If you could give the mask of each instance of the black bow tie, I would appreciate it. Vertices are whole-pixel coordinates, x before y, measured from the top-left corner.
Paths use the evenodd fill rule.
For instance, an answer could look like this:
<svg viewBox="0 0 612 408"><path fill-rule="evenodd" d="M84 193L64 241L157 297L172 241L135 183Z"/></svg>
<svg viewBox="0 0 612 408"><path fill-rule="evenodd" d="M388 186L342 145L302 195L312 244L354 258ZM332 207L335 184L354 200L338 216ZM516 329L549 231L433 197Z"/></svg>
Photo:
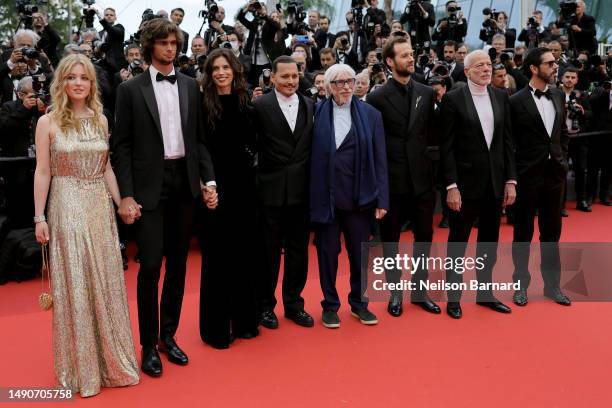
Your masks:
<svg viewBox="0 0 612 408"><path fill-rule="evenodd" d="M158 82L162 82L160 81L166 80L173 84L175 83L177 79L176 75L170 75L166 76L159 72L158 72L156 76L157 83Z"/></svg>
<svg viewBox="0 0 612 408"><path fill-rule="evenodd" d="M548 99L551 100L551 94L550 89L545 90L547 91L542 91L538 89L535 89L534 91L534 95L539 99L543 96L544 96Z"/></svg>

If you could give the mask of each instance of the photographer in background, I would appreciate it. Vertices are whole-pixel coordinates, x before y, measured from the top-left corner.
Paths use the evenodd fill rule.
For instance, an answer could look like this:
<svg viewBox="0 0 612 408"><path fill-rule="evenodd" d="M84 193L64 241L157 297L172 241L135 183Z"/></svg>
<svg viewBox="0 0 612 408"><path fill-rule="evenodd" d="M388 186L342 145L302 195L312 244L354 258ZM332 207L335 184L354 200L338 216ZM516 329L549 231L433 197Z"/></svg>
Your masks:
<svg viewBox="0 0 612 408"><path fill-rule="evenodd" d="M544 27L542 23L542 12L539 10L534 10L531 17L528 20L525 27L521 32L518 37L518 41L523 41L527 49L537 48L540 42L541 41L547 40L547 35L545 31Z"/></svg>
<svg viewBox="0 0 612 408"><path fill-rule="evenodd" d="M570 50L578 51L587 50L591 56L597 54L596 26L594 17L585 14L585 3L581 0L575 2L565 1L560 2L560 16L557 22L558 25L566 27L570 44Z"/></svg>
<svg viewBox="0 0 612 408"><path fill-rule="evenodd" d="M315 9L308 11L308 23L309 31L313 32L314 34L319 28L319 23L321 16L319 11Z"/></svg>
<svg viewBox="0 0 612 408"><path fill-rule="evenodd" d="M478 37L487 44L491 46L493 38L496 34L501 34L505 36L506 44L508 48L514 48L517 34L515 29L507 27L508 21L508 15L503 11L498 12L489 8L483 9L484 21Z"/></svg>
<svg viewBox="0 0 612 408"><path fill-rule="evenodd" d="M170 17L171 21L173 21L179 27L183 20L184 19L185 13L184 9L178 7L171 10ZM185 31L181 29L184 39L183 47L181 51L184 54L186 54L188 50L189 38L189 34Z"/></svg>
<svg viewBox="0 0 612 408"><path fill-rule="evenodd" d="M408 23L408 32L410 35L412 43L416 46L424 44L427 41L431 42L430 27L434 27L435 23L435 12L432 4L426 0L409 0L407 5L399 20L402 25Z"/></svg>
<svg viewBox="0 0 612 408"><path fill-rule="evenodd" d="M333 48L336 56L335 61L341 64L346 64L350 66L354 69L359 69L359 59L357 53L355 49L351 48L349 37L349 33L343 31L337 33Z"/></svg>
<svg viewBox="0 0 612 408"><path fill-rule="evenodd" d="M123 48L124 44L125 30L121 24L116 24L116 12L113 8L107 7L104 11L103 16L98 8L91 6L89 7L95 11L99 18L99 22L104 29L99 32L99 37L102 42L106 44L104 51L105 53L105 59L110 70L109 75L111 75L126 67L127 63L124 57L124 53Z"/></svg>
<svg viewBox="0 0 612 408"><path fill-rule="evenodd" d="M321 16L319 20L319 26L318 30L314 33L315 40L319 49L329 48L333 47L335 40L335 35L329 32L329 28L330 22L329 17L325 16Z"/></svg>
<svg viewBox="0 0 612 408"><path fill-rule="evenodd" d="M281 28L280 23L274 20L267 15L267 11L264 5L255 0L250 0L249 3L239 10L237 20L249 30L249 33L244 53L250 56L251 60L251 70L247 80L252 87L257 86L259 77L262 73L264 69L269 69L273 60L278 56L275 46L275 35ZM253 18L249 21L246 17L247 12L251 14Z"/></svg>
<svg viewBox="0 0 612 408"><path fill-rule="evenodd" d="M211 3L209 12L215 14L210 18L209 26L204 35L204 40L206 45L209 49L209 53L213 49L218 47L221 42L227 41L226 35L234 31L234 27L223 24L225 17L225 9L221 6L217 4L213 5Z"/></svg>
<svg viewBox="0 0 612 408"><path fill-rule="evenodd" d="M464 38L467 34L467 20L463 17L463 13L457 2L452 0L446 2L446 6L447 17L440 19L436 28L432 36L432 39L437 42L436 50L440 58L443 54L443 46L446 41L451 40L460 43L464 42Z"/></svg>
<svg viewBox="0 0 612 408"><path fill-rule="evenodd" d="M378 34L385 27L390 33L390 28L386 22L386 15L384 11L378 8L379 0L367 0L369 5L363 18L363 28L365 31L367 40L371 42L371 38Z"/></svg>
<svg viewBox="0 0 612 408"><path fill-rule="evenodd" d="M38 42L38 48L46 54L52 66L56 66L59 61L57 50L57 48L61 40L59 35L56 30L51 27L48 23L48 16L41 12L32 13L33 28L36 33L40 36L40 40Z"/></svg>
<svg viewBox="0 0 612 408"><path fill-rule="evenodd" d="M443 50L443 54L444 60L448 65L449 71L449 75L455 83L458 82L462 82L467 83L467 77L465 76L463 63L458 63L456 60L456 55L458 48L458 44L450 40L445 42Z"/></svg>
<svg viewBox="0 0 612 408"><path fill-rule="evenodd" d="M130 43L125 49L125 57L128 65L126 68L122 68L114 77L114 82L115 89L122 82L129 80L140 74L142 74L147 67L146 63L143 61L139 45L135 43Z"/></svg>
<svg viewBox="0 0 612 408"><path fill-rule="evenodd" d="M566 109L566 124L569 137L569 155L572 161L575 178L575 185L577 209L584 212L591 212L592 208L587 201L586 187L587 167L587 160L589 145L589 139L585 137L571 137L587 130L587 123L591 119L592 115L586 94L581 93L575 89L578 82L578 70L574 67L567 67L561 79L561 89L564 93ZM567 183L565 189L566 189L563 200L563 208L565 208L565 204L567 193Z"/></svg>
<svg viewBox="0 0 612 408"><path fill-rule="evenodd" d="M327 70L330 67L335 64L336 64L337 58L336 50L331 48L323 48L325 49L321 49L319 53L321 66L323 71Z"/></svg>

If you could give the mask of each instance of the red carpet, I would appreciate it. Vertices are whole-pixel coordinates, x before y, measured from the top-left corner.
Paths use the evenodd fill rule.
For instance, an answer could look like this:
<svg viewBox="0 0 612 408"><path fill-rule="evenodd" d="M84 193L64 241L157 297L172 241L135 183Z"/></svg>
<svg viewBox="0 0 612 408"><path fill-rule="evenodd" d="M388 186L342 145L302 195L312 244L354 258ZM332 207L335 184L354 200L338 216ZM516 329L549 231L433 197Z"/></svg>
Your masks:
<svg viewBox="0 0 612 408"><path fill-rule="evenodd" d="M316 319L315 329L304 329L281 317L277 332L261 328L261 336L253 340L237 340L229 350L217 351L200 342L198 329L199 253L195 249L190 255L187 287L178 339L180 345L188 352L190 363L187 367L172 366L164 356L164 376L158 380L143 376L138 386L121 389L105 389L96 397L76 400L77 406L124 407L130 406L223 407L420 407L609 407L612 400L609 374L612 363L612 305L608 303L574 303L569 309L549 302L532 302L525 308L514 307L511 315L501 315L469 303L464 304L464 318L456 322L445 315L431 315L410 305L406 305L403 317L393 318L386 313L386 303L371 303L371 310L379 316L379 326L363 327L351 315L345 302L340 312L342 327L334 332L320 325L320 292L314 247L311 247L310 275L305 293L306 307ZM51 343L51 313L38 311L36 301L41 283L37 280L0 286L0 346L1 354L0 387L51 387L54 383ZM562 240L568 242L611 242L612 209L595 204L592 215L570 210L570 217L565 219ZM126 274L134 335L138 339L135 294L136 264L132 262ZM343 302L348 292L347 262L343 253L338 286ZM0 406L68 406L65 402L8 404L0 402ZM501 240L510 241L512 228L504 224ZM435 241L445 241L447 230L436 229ZM248 261L237 256L238 267L249 267Z"/></svg>

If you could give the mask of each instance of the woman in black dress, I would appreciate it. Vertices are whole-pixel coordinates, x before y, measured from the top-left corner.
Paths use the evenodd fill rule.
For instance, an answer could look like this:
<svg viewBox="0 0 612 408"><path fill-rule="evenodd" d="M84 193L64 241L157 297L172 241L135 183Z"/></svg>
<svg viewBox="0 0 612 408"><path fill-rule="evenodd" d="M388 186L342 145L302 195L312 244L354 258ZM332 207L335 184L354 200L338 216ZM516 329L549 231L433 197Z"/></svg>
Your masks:
<svg viewBox="0 0 612 408"><path fill-rule="evenodd" d="M202 253L200 304L200 332L202 340L215 348L226 349L235 338L252 338L258 335L258 324L252 278L254 271L256 228L255 173L255 133L251 118L251 108L242 66L230 49L217 49L210 53L205 63L202 81L206 136L215 171L219 204L215 210L208 210L201 204L200 211L199 241Z"/></svg>

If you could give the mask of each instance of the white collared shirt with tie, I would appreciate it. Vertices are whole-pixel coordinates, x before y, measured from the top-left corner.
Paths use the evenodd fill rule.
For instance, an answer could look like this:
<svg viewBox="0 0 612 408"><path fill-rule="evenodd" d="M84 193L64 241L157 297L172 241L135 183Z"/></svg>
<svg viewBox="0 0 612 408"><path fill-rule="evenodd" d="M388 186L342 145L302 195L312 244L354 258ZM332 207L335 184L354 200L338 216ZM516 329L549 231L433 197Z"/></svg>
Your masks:
<svg viewBox="0 0 612 408"><path fill-rule="evenodd" d="M275 89L275 94L281 110L292 132L294 132L297 120L299 109L299 98L295 93L289 97L285 96L276 90Z"/></svg>
<svg viewBox="0 0 612 408"><path fill-rule="evenodd" d="M152 64L149 69L150 73L159 114L161 128L164 148L164 159L175 159L185 157L185 150L181 120L180 104L177 81L173 84L167 80L157 81L157 73L159 72ZM169 75L175 75L174 68Z"/></svg>

